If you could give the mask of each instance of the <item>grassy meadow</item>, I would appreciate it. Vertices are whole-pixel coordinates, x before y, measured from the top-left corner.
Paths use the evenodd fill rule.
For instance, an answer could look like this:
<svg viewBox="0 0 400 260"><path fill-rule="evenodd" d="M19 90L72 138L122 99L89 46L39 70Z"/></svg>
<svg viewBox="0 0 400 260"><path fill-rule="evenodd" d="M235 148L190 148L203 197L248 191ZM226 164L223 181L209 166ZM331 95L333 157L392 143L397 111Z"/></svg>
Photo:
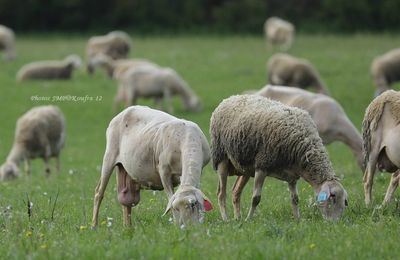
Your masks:
<svg viewBox="0 0 400 260"><path fill-rule="evenodd" d="M364 206L362 175L349 149L341 143L333 143L328 148L330 158L349 195L349 206L338 223L326 222L312 204L315 196L310 186L303 181L299 182L301 221L297 222L292 217L289 192L285 183L269 178L265 182L262 199L255 216L251 221L234 221L228 192L228 210L231 220L226 223L221 220L216 196L217 176L209 164L203 171L202 190L214 203L214 210L206 214L204 225L181 229L170 223L170 216L161 217L167 203L165 192L142 191L141 203L132 211L132 228L124 228L122 224L122 211L116 200L115 178L111 179L100 212L100 226L95 230L90 229L94 189L98 180L105 146L105 130L113 115L111 108L117 85L99 70L91 77L83 70L75 72L71 81L41 81L17 83L14 77L19 68L27 62L44 59L60 59L73 52L83 57L87 36L18 36L17 48L18 58L10 63L0 62L0 162L4 161L12 145L16 119L31 107L50 103L59 106L64 112L67 122L67 141L61 156L61 173L45 177L43 160L34 160L31 176L24 176L14 181L0 183L0 259L73 259L269 259L349 259L390 259L398 257L398 247L400 227L400 212L398 195L389 207L382 210L373 209L382 202L390 176L386 174L376 174L374 188L374 208L368 209ZM175 116L197 122L208 137L210 114L223 98L251 89L258 89L266 84L266 61L273 53L267 50L262 37L246 36L215 36L141 37L137 36L132 38L134 46L130 56L146 58L164 66L172 67L187 81L203 101L204 111L196 114L183 111L180 100L174 99ZM386 35L298 35L289 53L309 60L316 66L333 95L343 107L354 124L360 129L364 112L375 91L369 73L369 64L375 56L399 46L400 36ZM36 97L91 96L93 101L38 101ZM252 181L242 194L242 212L246 214L250 204ZM27 207L28 198L33 204L29 218ZM152 101L139 99L139 104L152 105ZM233 183L233 178L229 179L229 188Z"/></svg>

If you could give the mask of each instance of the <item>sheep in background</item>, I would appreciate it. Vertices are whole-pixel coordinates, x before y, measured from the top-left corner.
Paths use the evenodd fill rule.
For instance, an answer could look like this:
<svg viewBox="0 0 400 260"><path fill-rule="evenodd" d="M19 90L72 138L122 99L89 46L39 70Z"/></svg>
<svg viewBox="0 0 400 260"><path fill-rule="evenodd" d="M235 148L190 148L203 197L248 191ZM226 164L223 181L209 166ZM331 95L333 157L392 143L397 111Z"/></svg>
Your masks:
<svg viewBox="0 0 400 260"><path fill-rule="evenodd" d="M177 95L181 97L184 104L185 110L195 112L201 111L202 107L201 103L199 99L184 80L171 68L158 68L151 66L142 66L140 67L128 69L119 80L118 90L115 98L113 110L116 111L119 103L124 102L126 107L136 104L136 99L140 97L149 98L155 98L158 108L163 109L163 102L167 107L167 111L172 114L173 112L173 108L171 102L172 96Z"/></svg>
<svg viewBox="0 0 400 260"><path fill-rule="evenodd" d="M255 177L251 208L246 219L251 218L261 198L261 193L265 177L270 176L288 182L293 212L296 219L300 217L298 206L298 197L296 184L300 176L311 185L318 196L318 202L323 216L327 219L339 219L347 203L347 194L335 174L311 116L305 111L294 107L290 107L269 99L256 95L239 95L223 100L213 112L210 123L211 151L213 166L217 171L219 176L218 197L222 218L227 221L226 206L226 187L228 174L242 176L242 183L236 183L235 188L237 196L234 201L236 218L240 218L240 196L241 190L250 177Z"/></svg>
<svg viewBox="0 0 400 260"><path fill-rule="evenodd" d="M103 54L108 56L115 60L119 59L123 59L127 58L131 49L131 40L128 34L124 32L120 31L113 31L103 36L97 36L91 37L88 41L86 48L87 70L89 74L94 74L94 68L91 61L95 56L99 54Z"/></svg>
<svg viewBox="0 0 400 260"><path fill-rule="evenodd" d="M39 80L43 79L50 80L63 80L70 79L72 75L73 70L77 69L81 66L82 62L79 56L75 55L68 55L64 60L56 61L58 60L39 61L33 62L25 65L18 71L17 76L17 81L34 80Z"/></svg>
<svg viewBox="0 0 400 260"><path fill-rule="evenodd" d="M374 82L376 86L375 96L379 95L383 92L389 89L392 84L400 80L400 48L397 48L386 53L381 56L376 57L371 64L370 72Z"/></svg>
<svg viewBox="0 0 400 260"><path fill-rule="evenodd" d="M266 40L270 47L278 45L284 50L288 50L291 46L294 38L295 30L294 25L289 22L284 20L277 17L269 17L264 24L264 31Z"/></svg>
<svg viewBox="0 0 400 260"><path fill-rule="evenodd" d="M329 95L329 92L323 81L321 79L319 74L310 62L304 59L300 59L286 54L279 53L272 56L269 60L267 66L269 83L273 85L278 85L295 87L302 88L312 88L318 93Z"/></svg>
<svg viewBox="0 0 400 260"><path fill-rule="evenodd" d="M93 215L93 226L97 226L99 209L107 185L114 168L118 167L117 180L118 201L122 204L125 225L131 225L131 208L140 202L140 189L162 190L166 191L169 201L164 215L172 209L176 224L203 223L203 211L211 209L212 206L200 189L200 180L202 169L210 161L210 152L208 142L201 130L195 123L177 118L163 112L142 106L133 106L126 109L112 119L107 129L107 142L103 162L101 176L95 191ZM174 193L173 188L180 183L179 189Z"/></svg>
<svg viewBox="0 0 400 260"><path fill-rule="evenodd" d="M0 25L0 51L4 51L3 59L6 60L11 60L15 59L16 55L15 50L15 35L13 31L9 28L3 25Z"/></svg>
<svg viewBox="0 0 400 260"><path fill-rule="evenodd" d="M90 62L90 66L94 69L99 67L105 70L110 78L113 78L117 80L121 78L126 71L131 68L135 68L141 66L151 66L156 68L160 67L156 64L144 59L123 59L115 60L108 56L104 54L99 54L92 58Z"/></svg>
<svg viewBox="0 0 400 260"><path fill-rule="evenodd" d="M57 162L56 167L58 172L60 169L60 163L59 156L64 144L66 134L65 131L65 119L63 114L59 108L55 106L39 106L31 109L23 115L17 120L14 143L5 163L0 168L0 180L8 180L19 176L20 172L18 167L21 162L25 160L26 171L29 175L31 171L30 160L40 157L44 160L46 174L50 175L50 169L48 161L51 157L55 157Z"/></svg>
<svg viewBox="0 0 400 260"><path fill-rule="evenodd" d="M392 173L392 177L383 202L384 205L389 203L393 195L399 184L400 178L400 102L400 92L389 90L384 92L373 100L366 110L363 122L362 132L363 134L363 144L366 169L364 176L364 182L365 202L368 207L371 203L372 197L372 188L374 175L377 170Z"/></svg>
<svg viewBox="0 0 400 260"><path fill-rule="evenodd" d="M332 98L325 95L317 94L311 92L296 88L281 86L275 86L267 85L256 93L256 94L273 99L287 105L297 107L306 110L311 116L317 127L318 132L324 144L327 145L335 141L340 141L346 144L351 150L362 172L364 172L365 168L363 163L362 142L362 137L356 128L352 123L339 103Z"/></svg>

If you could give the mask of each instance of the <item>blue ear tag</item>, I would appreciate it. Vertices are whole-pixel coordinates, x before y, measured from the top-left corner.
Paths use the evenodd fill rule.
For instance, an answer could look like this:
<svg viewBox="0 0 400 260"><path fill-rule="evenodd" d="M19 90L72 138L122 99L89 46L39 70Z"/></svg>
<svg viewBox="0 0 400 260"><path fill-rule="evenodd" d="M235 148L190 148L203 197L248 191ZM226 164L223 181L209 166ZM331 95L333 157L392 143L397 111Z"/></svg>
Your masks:
<svg viewBox="0 0 400 260"><path fill-rule="evenodd" d="M328 200L328 194L325 192L320 192L318 195L317 202L323 202Z"/></svg>

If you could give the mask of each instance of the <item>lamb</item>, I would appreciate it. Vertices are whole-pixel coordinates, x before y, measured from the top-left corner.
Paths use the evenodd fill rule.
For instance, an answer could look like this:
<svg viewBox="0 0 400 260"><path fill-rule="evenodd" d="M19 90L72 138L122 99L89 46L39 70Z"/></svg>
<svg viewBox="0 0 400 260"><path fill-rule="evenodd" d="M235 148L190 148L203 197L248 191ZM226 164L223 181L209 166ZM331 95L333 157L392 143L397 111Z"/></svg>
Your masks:
<svg viewBox="0 0 400 260"><path fill-rule="evenodd" d="M293 212L296 219L300 217L298 206L298 197L296 185L297 181L301 177L310 184L318 195L318 202L321 212L326 219L339 219L347 203L347 194L335 174L311 116L305 111L294 107L290 107L273 100L256 95L236 95L222 101L212 114L210 125L211 145L211 154L214 168L218 173L219 177L218 194L218 200L223 220L227 220L226 205L226 188L228 175L236 175L241 176L240 182L235 183L234 196L235 217L240 219L240 194L244 186L251 176L255 178L251 207L248 214L247 219L251 218L261 198L261 193L265 177L270 176L288 182Z"/></svg>
<svg viewBox="0 0 400 260"><path fill-rule="evenodd" d="M119 80L126 71L130 68L135 68L141 66L145 66L159 68L157 64L144 59L124 59L114 60L110 57L104 54L98 54L90 61L91 63L90 65L94 70L97 66L105 70L110 78L115 78L113 79Z"/></svg>
<svg viewBox="0 0 400 260"><path fill-rule="evenodd" d="M327 145L335 141L340 141L347 145L351 150L362 172L365 170L364 166L362 148L362 137L356 128L349 119L341 106L332 98L325 95L317 94L296 88L281 86L275 86L267 85L256 93L254 93L281 102L286 105L297 107L306 110L311 116L317 127L318 132L324 144Z"/></svg>
<svg viewBox="0 0 400 260"><path fill-rule="evenodd" d="M78 69L81 65L81 60L79 56L75 55L69 55L63 60L57 61L59 60L41 61L33 62L25 65L18 71L17 76L17 81L36 80L44 79L49 80L66 80L71 78L74 69Z"/></svg>
<svg viewBox="0 0 400 260"><path fill-rule="evenodd" d="M47 177L50 173L49 160L52 156L56 158L56 166L58 173L60 169L60 153L63 148L66 134L65 127L65 119L63 114L59 108L55 106L50 105L48 106L38 106L31 109L23 115L17 120L14 143L5 163L0 168L0 180L8 180L20 176L20 172L18 167L21 162L25 160L26 171L29 176L31 171L30 160L37 158L43 158L45 165L45 170Z"/></svg>
<svg viewBox="0 0 400 260"><path fill-rule="evenodd" d="M5 60L11 60L15 59L16 55L15 50L15 35L13 31L9 28L3 25L0 25L0 50L5 52L4 53L3 58Z"/></svg>
<svg viewBox="0 0 400 260"><path fill-rule="evenodd" d="M366 110L363 122L362 132L363 140L364 157L366 168L364 176L364 184L365 202L367 206L371 206L373 180L376 170L392 173L392 177L383 202L383 206L389 203L400 181L400 119L400 92L389 90L384 92L372 101Z"/></svg>
<svg viewBox="0 0 400 260"><path fill-rule="evenodd" d="M383 92L389 89L392 84L400 80L400 48L398 48L390 51L381 56L375 58L371 65L370 72L374 82L376 86L375 96L379 95Z"/></svg>
<svg viewBox="0 0 400 260"><path fill-rule="evenodd" d="M140 203L140 189L160 190L164 189L167 194L169 201L164 215L172 209L176 224L183 225L203 222L204 211L211 209L212 205L200 189L200 180L202 169L210 160L210 151L208 143L203 133L195 123L174 117L166 113L143 106L132 106L123 111L111 120L106 132L107 140L100 179L95 190L93 217L93 227L97 226L99 209L108 181L116 165L118 169L117 178L118 199L123 208L123 219L125 225L131 225L131 208ZM180 183L179 187L174 195L173 189Z"/></svg>
<svg viewBox="0 0 400 260"><path fill-rule="evenodd" d="M264 31L266 40L270 47L273 46L281 46L283 50L288 50L291 46L293 41L295 30L294 25L289 22L284 20L277 17L269 17L264 24Z"/></svg>
<svg viewBox="0 0 400 260"><path fill-rule="evenodd" d="M279 53L272 56L269 60L267 66L269 83L273 85L281 85L302 88L312 88L318 93L329 95L329 92L323 81L321 79L319 74L310 62L304 59L300 59L286 54Z"/></svg>
<svg viewBox="0 0 400 260"><path fill-rule="evenodd" d="M87 66L87 70L89 74L94 74L94 68L91 61L96 55L101 54L106 55L115 60L119 59L123 59L127 58L131 49L131 40L128 34L124 32L120 31L113 31L103 36L97 36L91 37L88 41L86 48Z"/></svg>
<svg viewBox="0 0 400 260"><path fill-rule="evenodd" d="M119 103L125 102L126 107L136 104L136 99L140 97L149 98L154 98L159 107L163 108L162 103L164 102L167 106L167 111L171 114L173 113L173 109L171 103L172 96L176 95L180 96L184 104L185 110L193 112L199 112L203 108L199 99L184 80L171 68L159 68L151 66L140 66L140 67L128 69L119 80L118 90L114 102L114 106L113 110L116 111Z"/></svg>

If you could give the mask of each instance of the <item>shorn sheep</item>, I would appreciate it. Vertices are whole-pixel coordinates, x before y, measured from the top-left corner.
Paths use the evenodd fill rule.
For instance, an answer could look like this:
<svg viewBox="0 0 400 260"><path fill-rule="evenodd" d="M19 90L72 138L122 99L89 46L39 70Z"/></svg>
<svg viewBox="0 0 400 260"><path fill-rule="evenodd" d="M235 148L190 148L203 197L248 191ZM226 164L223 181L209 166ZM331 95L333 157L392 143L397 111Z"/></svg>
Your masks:
<svg viewBox="0 0 400 260"><path fill-rule="evenodd" d="M278 85L296 87L305 89L306 88L310 88L317 92L322 94L329 95L329 91L322 80L319 74L312 64L307 60L294 57L287 54L278 53L272 56L269 60L267 64L268 76L269 83L273 85Z"/></svg>
<svg viewBox="0 0 400 260"><path fill-rule="evenodd" d="M400 80L400 48L389 51L381 56L375 58L371 65L370 72L374 82L376 86L375 96L377 96L383 92L389 89L392 84Z"/></svg>
<svg viewBox="0 0 400 260"><path fill-rule="evenodd" d="M73 70L77 69L81 66L82 62L79 56L75 55L68 55L64 60L56 61L58 60L41 61L33 62L25 65L18 71L17 76L17 81L34 80L66 80L71 78Z"/></svg>
<svg viewBox="0 0 400 260"><path fill-rule="evenodd" d="M66 134L65 127L65 119L63 114L59 108L55 106L39 106L33 108L20 117L17 122L16 126L14 143L5 163L0 168L0 179L5 180L12 179L19 176L20 172L18 167L21 162L25 160L26 171L29 175L31 171L30 160L37 158L42 158L45 163L45 170L47 175L50 174L49 158L55 157L57 162L56 167L58 172L60 169L60 158L59 158L62 147L63 149Z"/></svg>
<svg viewBox="0 0 400 260"><path fill-rule="evenodd" d="M86 46L87 70L89 74L94 73L94 68L92 64L91 60L99 54L104 54L115 60L119 59L123 59L127 58L131 49L131 39L127 33L120 31L112 31L106 35L100 36L95 36L90 38Z"/></svg>
<svg viewBox="0 0 400 260"><path fill-rule="evenodd" d="M210 125L211 145L211 151L213 166L217 171L219 176L218 195L218 200L223 220L227 220L226 205L226 188L228 175L237 175L242 177L234 184L234 198L235 218L240 218L240 193L250 177L255 177L252 199L252 204L248 214L247 219L251 218L261 199L261 193L265 177L270 176L288 182L291 198L293 213L297 220L300 216L298 206L297 181L301 177L311 185L318 196L317 201L323 216L327 219L339 219L347 203L347 194L335 174L311 116L305 111L294 107L290 107L269 99L256 95L237 95L222 101L212 114Z"/></svg>
<svg viewBox="0 0 400 260"><path fill-rule="evenodd" d="M256 94L273 99L287 105L297 107L307 111L311 116L317 127L318 132L324 144L327 145L335 141L340 141L347 145L351 150L362 172L364 172L363 151L362 153L363 142L360 133L352 123L339 103L332 98L325 95L317 94L311 92L296 88L281 86L275 86L267 85L256 93Z"/></svg>
<svg viewBox="0 0 400 260"><path fill-rule="evenodd" d="M295 33L295 29L293 25L289 22L284 20L277 17L269 17L264 24L264 31L267 43L271 46L281 46L282 50L287 50L291 47Z"/></svg>
<svg viewBox="0 0 400 260"><path fill-rule="evenodd" d="M154 98L159 108L164 110L167 107L166 111L173 114L172 97L176 95L181 97L186 111L197 112L201 111L202 107L201 101L185 81L171 68L158 68L151 66L142 66L140 67L128 69L119 80L119 84L113 107L114 112L117 110L118 104L124 102L126 107L133 105L136 103L137 98Z"/></svg>
<svg viewBox="0 0 400 260"><path fill-rule="evenodd" d="M4 51L3 59L6 60L11 60L15 59L16 54L15 51L15 35L13 31L9 28L3 25L0 25L0 51Z"/></svg>
<svg viewBox="0 0 400 260"><path fill-rule="evenodd" d="M198 126L192 122L176 118L166 113L143 106L133 106L126 109L112 119L107 130L107 142L103 162L101 176L95 191L93 215L93 226L97 226L99 209L107 185L114 168L118 167L117 180L118 201L122 204L125 225L131 225L131 208L140 202L140 189L165 190L169 200L165 214L172 209L176 224L202 223L205 210L210 210L212 206L200 189L200 180L202 169L210 160L210 151L208 143L204 135ZM174 195L173 188L180 183L180 185Z"/></svg>
<svg viewBox="0 0 400 260"><path fill-rule="evenodd" d="M158 65L150 61L143 59L123 59L115 60L108 56L104 54L97 54L91 61L91 67L95 68L99 67L106 71L109 77L114 79L119 80L128 69L132 68L136 68L142 66L158 68L160 67Z"/></svg>
<svg viewBox="0 0 400 260"><path fill-rule="evenodd" d="M398 187L400 179L400 92L389 90L384 92L373 100L366 110L363 122L363 142L366 170L364 176L364 182L365 202L368 207L371 203L372 197L372 188L374 175L377 170L392 173L392 177L383 202L384 205L390 202L394 192Z"/></svg>

